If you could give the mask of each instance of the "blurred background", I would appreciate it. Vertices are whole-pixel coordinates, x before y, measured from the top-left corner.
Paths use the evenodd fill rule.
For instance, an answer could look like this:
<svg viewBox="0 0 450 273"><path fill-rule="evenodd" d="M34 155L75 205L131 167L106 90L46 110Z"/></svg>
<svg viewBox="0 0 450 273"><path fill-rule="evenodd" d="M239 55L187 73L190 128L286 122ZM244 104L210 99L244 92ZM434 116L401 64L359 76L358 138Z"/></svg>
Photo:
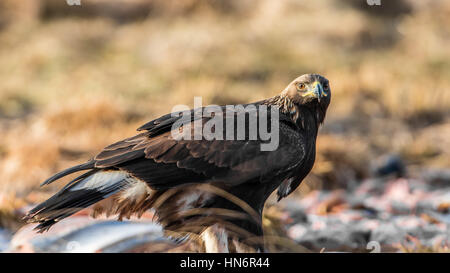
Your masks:
<svg viewBox="0 0 450 273"><path fill-rule="evenodd" d="M320 73L330 80L333 96L325 123L319 134L317 147L318 155L313 171L295 193L279 203L269 199L265 216L266 233L290 239L312 251L367 251L367 242L378 241L384 251L448 251L450 227L450 3L445 0L381 0L381 5L368 5L366 0L317 0L311 1L289 0L278 1L264 0L126 0L81 0L81 6L69 5L63 0L0 0L0 242L5 246L24 224L20 219L28 206L44 200L62 186L61 182L39 189L39 183L61 169L86 161L106 145L134 134L136 127L169 111L177 104L193 105L193 96L203 96L203 104L240 104L267 98L279 93L293 78L305 73Z"/></svg>

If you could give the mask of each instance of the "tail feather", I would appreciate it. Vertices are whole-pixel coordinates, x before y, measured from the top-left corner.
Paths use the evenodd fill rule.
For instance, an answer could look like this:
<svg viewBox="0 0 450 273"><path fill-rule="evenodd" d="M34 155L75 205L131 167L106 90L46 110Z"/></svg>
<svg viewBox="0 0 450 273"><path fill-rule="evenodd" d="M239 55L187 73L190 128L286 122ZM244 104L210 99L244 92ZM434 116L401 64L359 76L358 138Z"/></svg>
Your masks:
<svg viewBox="0 0 450 273"><path fill-rule="evenodd" d="M94 169L95 165L95 163L94 161L90 161L83 164L77 165L62 171L56 174L49 178L40 185L41 186L43 186L51 183L63 177L73 173L76 172L85 170Z"/></svg>
<svg viewBox="0 0 450 273"><path fill-rule="evenodd" d="M32 222L38 222L39 224L35 229L41 232L48 230L55 223L73 214L118 192L127 186L130 175L122 171L98 171L94 172L90 171L82 175L70 183L46 201L38 205L27 213L24 218Z"/></svg>

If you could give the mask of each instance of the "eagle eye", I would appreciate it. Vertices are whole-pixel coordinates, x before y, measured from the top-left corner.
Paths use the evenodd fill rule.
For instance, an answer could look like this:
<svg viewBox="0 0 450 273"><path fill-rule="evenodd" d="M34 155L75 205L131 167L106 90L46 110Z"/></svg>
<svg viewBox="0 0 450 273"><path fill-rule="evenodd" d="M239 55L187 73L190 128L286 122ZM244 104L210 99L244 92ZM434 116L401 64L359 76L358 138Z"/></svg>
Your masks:
<svg viewBox="0 0 450 273"><path fill-rule="evenodd" d="M328 89L329 88L329 84L328 83L324 83L323 86L324 89Z"/></svg>
<svg viewBox="0 0 450 273"><path fill-rule="evenodd" d="M300 92L300 90L304 90L305 88L305 84L303 83L299 83L297 84L297 88Z"/></svg>

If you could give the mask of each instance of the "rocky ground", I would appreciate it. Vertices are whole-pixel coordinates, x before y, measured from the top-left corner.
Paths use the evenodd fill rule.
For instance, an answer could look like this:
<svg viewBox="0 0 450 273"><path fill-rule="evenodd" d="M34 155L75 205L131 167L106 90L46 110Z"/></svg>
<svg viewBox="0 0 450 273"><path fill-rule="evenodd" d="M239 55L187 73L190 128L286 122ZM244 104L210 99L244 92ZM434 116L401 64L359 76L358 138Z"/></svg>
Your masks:
<svg viewBox="0 0 450 273"><path fill-rule="evenodd" d="M421 251L444 250L448 251L450 235L450 216L449 212L450 202L450 186L431 186L424 180L400 178L387 180L377 179L368 179L353 191L312 192L302 199L293 200L287 203L286 210L292 220L288 228L288 236L305 247L316 251L323 249L330 251L366 251L370 249L377 251L406 251L420 248Z"/></svg>

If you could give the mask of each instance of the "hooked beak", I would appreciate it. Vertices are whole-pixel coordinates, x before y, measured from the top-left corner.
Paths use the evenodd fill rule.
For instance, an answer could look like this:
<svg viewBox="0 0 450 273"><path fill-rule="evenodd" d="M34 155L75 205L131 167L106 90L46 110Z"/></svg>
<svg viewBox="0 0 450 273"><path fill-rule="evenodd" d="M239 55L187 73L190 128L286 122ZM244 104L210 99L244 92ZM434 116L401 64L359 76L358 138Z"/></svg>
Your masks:
<svg viewBox="0 0 450 273"><path fill-rule="evenodd" d="M319 101L319 103L322 96L327 96L327 95L324 91L322 86L320 82L316 81L312 84L311 84L310 88L305 94L304 92L304 96L307 96L317 98Z"/></svg>

